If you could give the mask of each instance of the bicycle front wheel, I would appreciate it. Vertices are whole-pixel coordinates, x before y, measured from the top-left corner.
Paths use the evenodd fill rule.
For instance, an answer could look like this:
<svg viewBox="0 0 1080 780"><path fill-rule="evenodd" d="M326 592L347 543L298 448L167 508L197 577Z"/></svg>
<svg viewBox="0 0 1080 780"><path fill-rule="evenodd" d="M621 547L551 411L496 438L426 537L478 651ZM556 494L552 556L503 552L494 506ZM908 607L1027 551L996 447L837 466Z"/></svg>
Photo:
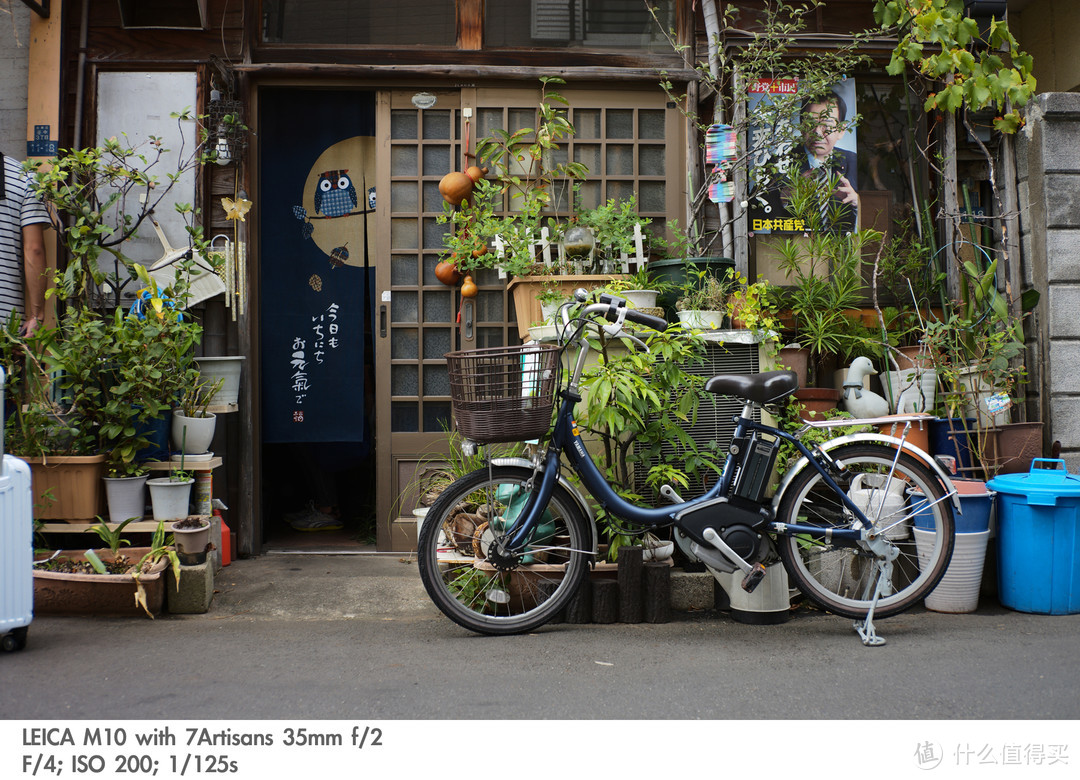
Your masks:
<svg viewBox="0 0 1080 780"><path fill-rule="evenodd" d="M889 592L881 594L874 617L889 617L910 608L931 592L946 571L953 550L954 522L950 500L937 476L919 460L884 444L856 443L834 449L829 454L844 467L841 476L833 475L837 484L900 552L893 564ZM816 605L835 614L853 618L865 618L871 604L880 572L874 555L861 547L841 546L823 538L795 535L777 539L780 555L795 585ZM813 467L804 469L787 488L779 506L777 520L782 523L808 525L824 528L851 528L855 517Z"/></svg>
<svg viewBox="0 0 1080 780"><path fill-rule="evenodd" d="M435 604L449 619L474 632L496 635L526 632L546 623L560 611L577 591L587 573L593 540L584 512L567 489L557 484L550 501L521 558L515 562L495 561L490 555L494 542L504 536L524 509L532 490L533 470L519 467L499 466L472 472L450 485L429 509L418 540L418 565L423 584Z"/></svg>

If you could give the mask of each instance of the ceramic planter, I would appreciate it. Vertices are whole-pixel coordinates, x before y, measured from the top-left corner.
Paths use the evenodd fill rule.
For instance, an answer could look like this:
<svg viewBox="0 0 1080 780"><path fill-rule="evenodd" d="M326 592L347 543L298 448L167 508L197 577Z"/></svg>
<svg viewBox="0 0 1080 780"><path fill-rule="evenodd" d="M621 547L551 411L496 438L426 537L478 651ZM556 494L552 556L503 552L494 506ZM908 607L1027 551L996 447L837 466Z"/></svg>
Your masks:
<svg viewBox="0 0 1080 780"><path fill-rule="evenodd" d="M684 327L703 330L717 330L722 328L725 314L720 311L691 310L677 312L678 318Z"/></svg>
<svg viewBox="0 0 1080 780"><path fill-rule="evenodd" d="M167 477L161 477L148 480L147 484L150 490L154 521L172 522L184 519L189 515L188 510L193 479L174 481Z"/></svg>
<svg viewBox="0 0 1080 780"><path fill-rule="evenodd" d="M148 477L144 475L128 477L104 477L109 516L109 523L121 523L131 518L141 518L145 515L146 503L146 484Z"/></svg>
<svg viewBox="0 0 1080 780"><path fill-rule="evenodd" d="M201 454L209 451L216 427L216 415L210 413L202 417L189 417L178 411L174 411L172 418L172 439L175 450L187 454Z"/></svg>
<svg viewBox="0 0 1080 780"><path fill-rule="evenodd" d="M181 563L185 565L198 565L204 563L207 557L207 550L210 540L211 524L206 518L199 516L191 516L183 521L175 522L169 527L173 534L176 550ZM183 527L192 519L197 520L201 523L198 527Z"/></svg>
<svg viewBox="0 0 1080 780"><path fill-rule="evenodd" d="M652 290L626 290L619 294L624 297L633 308L640 309L655 308L657 305L657 297L660 291Z"/></svg>
<svg viewBox="0 0 1080 780"><path fill-rule="evenodd" d="M208 405L212 406L227 405L235 405L238 401L239 387L244 356L213 356L194 358L203 381L212 384L220 379L224 380L222 386L211 398Z"/></svg>
<svg viewBox="0 0 1080 780"><path fill-rule="evenodd" d="M147 614L135 602L136 583L129 574L76 574L34 569L34 614L134 616ZM147 607L151 614L160 614L164 601L165 569L169 560L163 557L149 571L140 576L146 596ZM148 552L150 548L123 548L120 552L135 564ZM86 560L82 553L62 550L58 557L73 560ZM108 548L94 551L105 563L114 559Z"/></svg>

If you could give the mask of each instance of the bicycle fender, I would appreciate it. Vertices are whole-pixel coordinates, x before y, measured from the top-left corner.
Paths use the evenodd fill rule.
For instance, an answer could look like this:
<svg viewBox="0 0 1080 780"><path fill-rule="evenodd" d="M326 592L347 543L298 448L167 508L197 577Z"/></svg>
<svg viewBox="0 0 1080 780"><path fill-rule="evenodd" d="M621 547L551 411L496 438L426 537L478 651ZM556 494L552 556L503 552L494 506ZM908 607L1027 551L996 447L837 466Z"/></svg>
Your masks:
<svg viewBox="0 0 1080 780"><path fill-rule="evenodd" d="M951 501L956 513L962 514L959 497L949 475L932 456L909 442L903 442L903 450L917 457L927 465L943 484L947 493L952 493ZM836 438L820 445L821 449L826 452L847 444L868 442L898 446L902 443L900 438L877 433L855 433ZM791 481L809 465L809 460L802 456L787 472L782 479L772 502L773 509L777 509Z"/></svg>
<svg viewBox="0 0 1080 780"><path fill-rule="evenodd" d="M556 479L560 486L566 489L577 503L589 522L591 537L591 550L594 555L598 553L598 537L594 513L589 504L579 490L560 474ZM526 458L512 457L492 458L492 464L498 466L514 466L532 470L536 467L534 462Z"/></svg>

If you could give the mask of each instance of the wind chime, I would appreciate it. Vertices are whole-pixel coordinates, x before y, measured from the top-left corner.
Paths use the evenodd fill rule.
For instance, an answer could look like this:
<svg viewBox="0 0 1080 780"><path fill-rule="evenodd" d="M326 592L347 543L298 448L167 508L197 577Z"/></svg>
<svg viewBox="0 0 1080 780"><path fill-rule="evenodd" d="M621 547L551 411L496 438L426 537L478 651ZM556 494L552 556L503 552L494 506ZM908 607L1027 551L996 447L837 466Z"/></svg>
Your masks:
<svg viewBox="0 0 1080 780"><path fill-rule="evenodd" d="M714 124L707 129L705 139L706 164L714 166L709 175L708 191L710 200L715 203L731 202L734 197L734 184L728 177L737 153L735 132L731 126L724 124Z"/></svg>

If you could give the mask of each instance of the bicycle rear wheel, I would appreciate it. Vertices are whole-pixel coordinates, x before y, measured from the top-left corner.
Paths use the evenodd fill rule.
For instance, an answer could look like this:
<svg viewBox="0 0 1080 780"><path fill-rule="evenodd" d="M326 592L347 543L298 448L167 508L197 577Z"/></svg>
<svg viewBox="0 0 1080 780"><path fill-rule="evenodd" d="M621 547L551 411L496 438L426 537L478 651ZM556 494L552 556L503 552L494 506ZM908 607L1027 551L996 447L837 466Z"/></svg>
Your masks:
<svg viewBox="0 0 1080 780"><path fill-rule="evenodd" d="M892 566L891 592L880 597L874 617L889 617L910 608L931 592L945 572L953 551L954 525L951 503L940 481L924 463L903 452L894 466L897 450L881 443L855 443L832 450L829 454L844 466L844 473L833 478L900 553ZM777 541L780 555L795 585L816 605L835 614L853 618L865 618L873 599L879 571L874 555L860 547L842 546L820 538L799 535L779 537ZM852 528L854 516L815 470L808 467L791 482L782 498L777 515L777 522L832 528Z"/></svg>
<svg viewBox="0 0 1080 780"><path fill-rule="evenodd" d="M428 510L418 541L418 568L427 593L442 612L459 625L479 633L496 635L526 632L546 623L560 611L576 592L587 572L593 542L586 516L571 494L558 484L523 557L513 566L497 566L488 558L493 542L505 534L524 508L532 489L533 470L519 467L499 466L473 472L451 484Z"/></svg>

